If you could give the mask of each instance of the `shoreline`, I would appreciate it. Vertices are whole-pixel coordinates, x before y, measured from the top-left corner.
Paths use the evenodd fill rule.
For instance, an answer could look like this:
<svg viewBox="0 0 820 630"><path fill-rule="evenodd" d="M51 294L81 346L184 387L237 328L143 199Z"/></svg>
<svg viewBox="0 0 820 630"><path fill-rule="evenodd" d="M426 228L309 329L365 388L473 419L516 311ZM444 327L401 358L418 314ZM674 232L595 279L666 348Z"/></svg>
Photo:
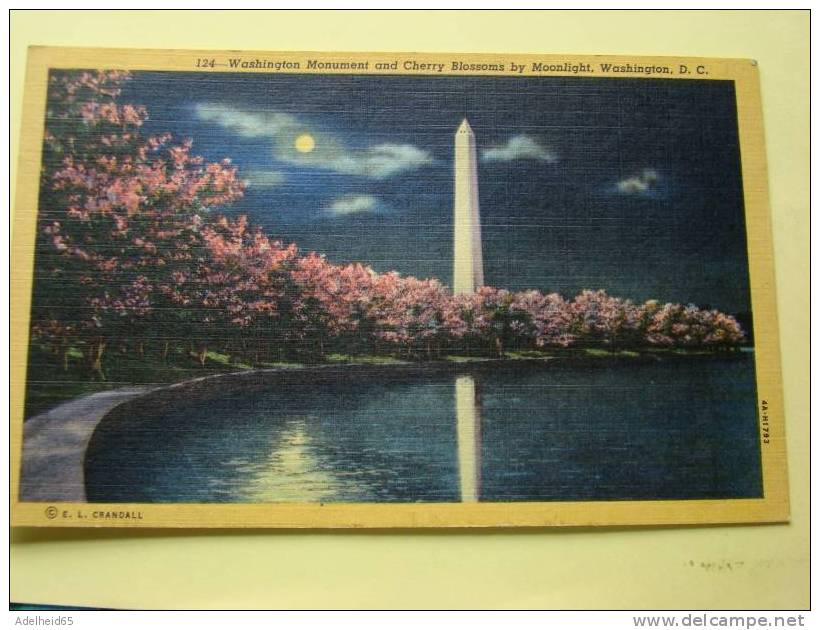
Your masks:
<svg viewBox="0 0 820 630"><path fill-rule="evenodd" d="M754 353L753 346L740 346L724 349L648 348L625 348L611 349L594 347L559 348L546 352L528 350L522 351L507 351L503 357L460 355L444 355L434 359L400 358L389 355L355 355L329 354L323 362L281 362L255 365L224 361L225 356L217 354L209 361L208 366L200 369L159 363L146 359L142 365L134 368L137 373L150 371L155 378L146 378L102 380L82 379L73 382L82 386L81 390L68 395L49 396L50 400L29 406L31 391L27 383L23 418L24 424L65 404L95 394L115 391L130 387L148 387L156 389L186 382L238 374L284 372L302 372L308 370L329 370L335 368L358 368L390 369L399 367L438 371L448 369L525 365L540 367L545 365L586 367L595 368L623 364L665 361L701 360L739 357ZM59 389L64 383L61 379L41 384ZM163 368L181 372L169 379Z"/></svg>
<svg viewBox="0 0 820 630"><path fill-rule="evenodd" d="M446 359L435 361L378 363L330 363L315 365L250 369L207 375L168 384L135 385L88 394L61 403L51 409L34 416L24 422L19 491L19 501L46 502L55 501L86 502L85 481L85 455L95 430L103 420L113 421L136 413L135 404L143 414L146 408L160 410L183 395L193 397L213 393L216 379L235 389L256 389L269 386L272 380L285 384L292 379L302 380L306 373L313 373L318 380L353 378L369 373L391 371L408 375L430 373L484 372L502 367L534 367L548 369L574 366L604 368L625 364L661 362L665 359L673 361L696 361L720 359L739 359L753 354L753 349L728 352L692 353L663 353L645 352L636 355L609 354L604 356L565 356Z"/></svg>

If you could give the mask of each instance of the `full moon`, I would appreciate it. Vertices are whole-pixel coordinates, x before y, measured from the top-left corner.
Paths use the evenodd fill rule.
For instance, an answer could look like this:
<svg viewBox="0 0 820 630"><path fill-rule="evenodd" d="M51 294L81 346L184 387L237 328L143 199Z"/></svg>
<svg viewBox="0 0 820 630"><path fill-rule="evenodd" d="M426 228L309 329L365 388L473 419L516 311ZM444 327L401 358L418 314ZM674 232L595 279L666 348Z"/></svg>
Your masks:
<svg viewBox="0 0 820 630"><path fill-rule="evenodd" d="M309 153L314 149L315 145L315 140L311 135L307 134L301 134L296 138L294 142L294 146L298 152L303 153Z"/></svg>

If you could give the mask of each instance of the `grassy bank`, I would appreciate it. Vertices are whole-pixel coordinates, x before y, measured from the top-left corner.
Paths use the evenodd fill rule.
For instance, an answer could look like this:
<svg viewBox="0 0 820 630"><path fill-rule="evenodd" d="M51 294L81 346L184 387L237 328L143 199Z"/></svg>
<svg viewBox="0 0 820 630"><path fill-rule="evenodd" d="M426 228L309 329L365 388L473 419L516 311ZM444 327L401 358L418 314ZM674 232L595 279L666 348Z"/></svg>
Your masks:
<svg viewBox="0 0 820 630"><path fill-rule="evenodd" d="M81 353L72 350L68 371L55 363L53 355L40 348L34 348L30 356L27 379L25 417L29 418L68 400L92 393L136 385L157 385L170 384L199 377L243 370L273 368L295 369L309 367L307 363L293 362L262 363L255 366L235 360L217 352L207 352L204 367L193 354L179 351L171 353L164 359L150 354L140 358L132 354L111 354L105 361L105 381L101 380L81 364ZM709 350L665 349L634 349L569 348L563 349L513 351L505 352L503 358L507 360L553 360L557 359L610 360L644 359L648 357L713 355L717 353ZM322 364L389 365L414 363L391 356L367 355L353 355L334 353L326 356ZM461 364L486 362L498 358L477 356L447 355L437 360Z"/></svg>

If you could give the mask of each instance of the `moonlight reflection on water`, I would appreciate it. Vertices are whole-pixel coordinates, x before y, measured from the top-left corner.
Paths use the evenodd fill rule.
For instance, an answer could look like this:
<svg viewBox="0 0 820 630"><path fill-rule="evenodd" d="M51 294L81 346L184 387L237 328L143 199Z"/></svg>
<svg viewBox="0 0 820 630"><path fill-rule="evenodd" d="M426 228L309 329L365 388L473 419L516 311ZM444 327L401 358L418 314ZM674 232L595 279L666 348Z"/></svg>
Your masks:
<svg viewBox="0 0 820 630"><path fill-rule="evenodd" d="M290 502L445 502L736 498L762 495L753 358L748 356L596 366L501 366L459 372L413 370L347 371L318 383L316 378L294 378L255 389L212 391L204 396L177 400L154 411L103 420L93 437L86 457L86 486L90 502L224 502L247 503Z"/></svg>

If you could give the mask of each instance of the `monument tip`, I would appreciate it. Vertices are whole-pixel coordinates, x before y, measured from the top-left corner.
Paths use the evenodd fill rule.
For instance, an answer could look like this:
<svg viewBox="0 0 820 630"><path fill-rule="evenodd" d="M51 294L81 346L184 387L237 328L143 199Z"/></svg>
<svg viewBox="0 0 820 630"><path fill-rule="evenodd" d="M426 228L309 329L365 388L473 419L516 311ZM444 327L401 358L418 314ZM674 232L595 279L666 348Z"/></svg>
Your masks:
<svg viewBox="0 0 820 630"><path fill-rule="evenodd" d="M459 127L457 131L461 133L472 132L472 130L467 118L464 118Z"/></svg>

